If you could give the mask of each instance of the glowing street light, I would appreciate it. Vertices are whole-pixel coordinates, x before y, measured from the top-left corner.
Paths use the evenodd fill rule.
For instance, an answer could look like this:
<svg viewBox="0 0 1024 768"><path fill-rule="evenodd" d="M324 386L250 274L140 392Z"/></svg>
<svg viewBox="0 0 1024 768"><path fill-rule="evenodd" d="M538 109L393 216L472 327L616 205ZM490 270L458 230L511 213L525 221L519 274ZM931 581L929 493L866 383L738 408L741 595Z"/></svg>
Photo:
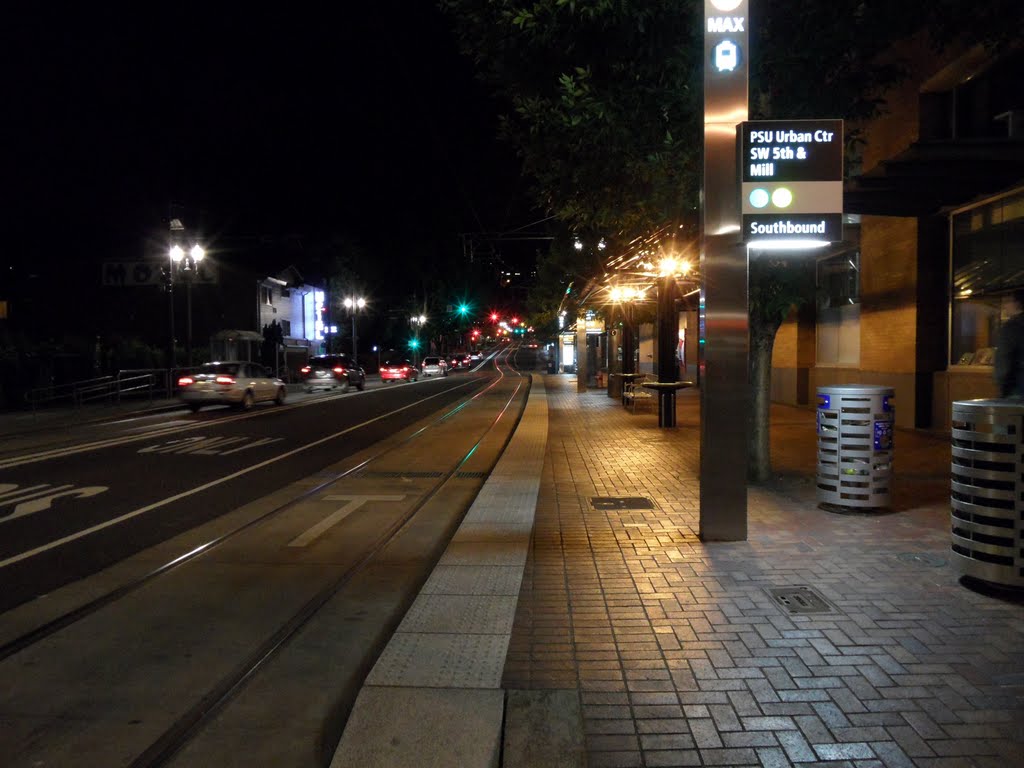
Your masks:
<svg viewBox="0 0 1024 768"><path fill-rule="evenodd" d="M349 313L351 317L352 329L352 364L358 367L356 317L357 312L365 308L367 304L366 299L362 297L346 297L343 301L343 305Z"/></svg>
<svg viewBox="0 0 1024 768"><path fill-rule="evenodd" d="M205 249L198 244L194 244L187 254L180 244L174 243L169 250L170 267L168 273L169 285L172 291L175 269L185 281L186 289L187 322L186 339L186 349L187 363L189 367L193 366L191 293L192 283L197 272L198 266L205 256ZM170 367L173 367L173 297L172 300L172 351ZM172 227L172 231L183 231L184 227L178 222L178 227Z"/></svg>

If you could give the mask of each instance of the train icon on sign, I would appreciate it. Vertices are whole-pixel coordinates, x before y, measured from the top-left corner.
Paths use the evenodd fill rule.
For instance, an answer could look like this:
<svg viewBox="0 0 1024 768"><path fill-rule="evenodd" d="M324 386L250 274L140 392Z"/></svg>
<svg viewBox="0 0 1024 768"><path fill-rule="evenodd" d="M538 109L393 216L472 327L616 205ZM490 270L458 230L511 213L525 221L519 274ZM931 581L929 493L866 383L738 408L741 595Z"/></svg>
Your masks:
<svg viewBox="0 0 1024 768"><path fill-rule="evenodd" d="M713 65L718 72L734 71L739 64L739 49L737 45L729 40L724 40L715 46L713 53Z"/></svg>

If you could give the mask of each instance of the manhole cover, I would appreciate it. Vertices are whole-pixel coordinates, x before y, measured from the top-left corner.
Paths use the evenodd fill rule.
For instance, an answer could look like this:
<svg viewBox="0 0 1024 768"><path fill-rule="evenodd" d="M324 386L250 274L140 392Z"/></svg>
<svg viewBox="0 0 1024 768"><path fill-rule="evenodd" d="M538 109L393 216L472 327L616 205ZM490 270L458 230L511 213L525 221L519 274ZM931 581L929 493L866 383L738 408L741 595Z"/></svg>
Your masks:
<svg viewBox="0 0 1024 768"><path fill-rule="evenodd" d="M936 568L945 566L947 562L945 557L936 554L928 553L920 553L910 552L897 555L898 559L903 562L928 567Z"/></svg>
<svg viewBox="0 0 1024 768"><path fill-rule="evenodd" d="M834 609L820 594L809 586L791 586L789 587L769 588L765 589L774 601L786 609L790 614L832 613Z"/></svg>
<svg viewBox="0 0 1024 768"><path fill-rule="evenodd" d="M624 510L647 509L655 509L654 505L652 501L644 497L591 497L591 504L594 509L601 510Z"/></svg>

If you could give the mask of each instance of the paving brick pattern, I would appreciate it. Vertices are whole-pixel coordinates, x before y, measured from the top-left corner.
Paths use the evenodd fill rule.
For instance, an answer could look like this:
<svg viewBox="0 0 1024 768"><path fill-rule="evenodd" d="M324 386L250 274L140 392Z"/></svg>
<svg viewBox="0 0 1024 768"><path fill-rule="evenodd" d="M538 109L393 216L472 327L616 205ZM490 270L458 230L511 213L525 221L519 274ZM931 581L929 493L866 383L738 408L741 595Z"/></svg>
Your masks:
<svg viewBox="0 0 1024 768"><path fill-rule="evenodd" d="M813 478L815 445L813 411L776 406L772 418L773 482L749 490L749 537L747 542L703 544L699 539L699 392L679 396L677 429L658 429L656 413L631 414L599 390L577 395L573 379L548 375L549 439L530 550L502 681L505 689L578 689L581 699L590 768L633 766L967 766L1024 766L1024 603L1017 597L966 589L947 560L949 440L913 431L897 431L893 512L875 515L830 513L817 508ZM828 613L792 615L765 590L788 585L808 585L819 591L835 610ZM594 510L593 496L642 496L654 501L654 510Z"/></svg>

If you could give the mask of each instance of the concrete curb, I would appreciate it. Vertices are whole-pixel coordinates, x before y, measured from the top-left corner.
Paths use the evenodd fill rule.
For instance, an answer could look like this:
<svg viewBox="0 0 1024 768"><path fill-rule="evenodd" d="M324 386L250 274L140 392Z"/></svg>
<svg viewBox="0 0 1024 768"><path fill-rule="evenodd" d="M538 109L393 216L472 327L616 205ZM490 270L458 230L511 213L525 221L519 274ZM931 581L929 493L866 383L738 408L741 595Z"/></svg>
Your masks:
<svg viewBox="0 0 1024 768"><path fill-rule="evenodd" d="M509 444L439 562L428 588L422 590L370 673L358 697L331 764L332 768L417 768L458 765L465 768L494 768L500 759L505 697L501 681L531 535L547 442L548 414L546 393L541 378L535 376L524 415Z"/></svg>

